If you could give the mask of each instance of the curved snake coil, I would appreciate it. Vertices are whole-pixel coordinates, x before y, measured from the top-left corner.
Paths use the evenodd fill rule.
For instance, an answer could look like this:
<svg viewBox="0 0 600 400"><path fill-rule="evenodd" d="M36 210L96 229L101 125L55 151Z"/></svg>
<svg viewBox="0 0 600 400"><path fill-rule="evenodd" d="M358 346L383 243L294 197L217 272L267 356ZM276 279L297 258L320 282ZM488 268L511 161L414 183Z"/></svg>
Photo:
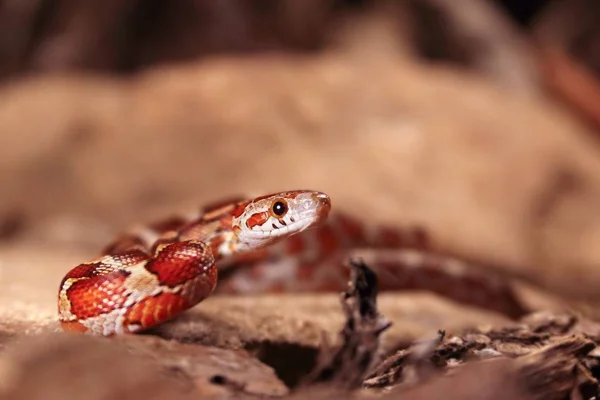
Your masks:
<svg viewBox="0 0 600 400"><path fill-rule="evenodd" d="M156 238L147 232L123 238L110 247L107 254L99 258L76 266L61 281L58 299L59 320L64 330L106 335L132 333L144 330L168 320L199 303L213 292L217 284L217 263L228 258L242 257L323 222L330 211L331 203L327 194L314 191L289 191L247 200L211 207L199 216L178 222L176 230L166 229Z"/></svg>
<svg viewBox="0 0 600 400"><path fill-rule="evenodd" d="M64 330L106 335L139 332L168 320L195 305L214 292L232 294L276 292L315 292L344 291L349 277L345 262L350 258L361 258L379 275L379 290L428 290L465 304L492 310L516 319L528 312L513 291L511 281L487 268L445 255L431 243L428 236L421 230L371 226L342 213L330 213L331 201L326 194L313 191L291 191L264 196L251 200L235 199L207 206L199 214L167 219L132 231L118 238L104 250L102 257L82 264L71 270L61 282L58 299L59 319Z"/></svg>

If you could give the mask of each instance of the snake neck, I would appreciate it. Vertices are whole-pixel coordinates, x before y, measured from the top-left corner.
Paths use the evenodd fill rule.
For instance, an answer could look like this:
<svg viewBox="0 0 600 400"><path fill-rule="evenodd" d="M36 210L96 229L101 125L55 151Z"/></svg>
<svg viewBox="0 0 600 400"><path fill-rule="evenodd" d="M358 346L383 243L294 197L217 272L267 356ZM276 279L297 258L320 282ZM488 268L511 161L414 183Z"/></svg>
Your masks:
<svg viewBox="0 0 600 400"><path fill-rule="evenodd" d="M167 224L155 224L148 228L126 235L109 246L105 252L109 254L138 248L155 254L166 246L175 242L188 241L197 241L208 244L217 262L226 259L245 259L250 254L260 251L280 241L324 222L331 207L330 199L325 193L311 191L292 191L290 192L281 192L248 200L223 203L206 208L199 214L178 219Z"/></svg>
<svg viewBox="0 0 600 400"><path fill-rule="evenodd" d="M177 241L194 240L203 242L209 245L216 260L219 261L232 256L236 254L237 250L237 237L233 223L233 217L225 215L213 220L191 223L181 229L178 236Z"/></svg>

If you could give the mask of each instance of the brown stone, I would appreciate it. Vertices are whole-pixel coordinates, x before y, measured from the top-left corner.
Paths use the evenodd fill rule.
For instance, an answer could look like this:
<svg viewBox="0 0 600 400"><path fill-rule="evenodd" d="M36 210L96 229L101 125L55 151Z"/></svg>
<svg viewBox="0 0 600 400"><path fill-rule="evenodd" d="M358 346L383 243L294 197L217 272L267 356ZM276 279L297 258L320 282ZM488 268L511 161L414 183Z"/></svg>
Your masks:
<svg viewBox="0 0 600 400"><path fill-rule="evenodd" d="M72 334L55 334L20 340L6 352L0 361L0 373L3 383L3 394L12 399L73 399L77 398L96 399L161 399L168 398L187 399L247 393L256 395L279 396L287 393L287 388L277 378L271 369L243 352L170 342L151 337L137 336L110 339Z"/></svg>
<svg viewBox="0 0 600 400"><path fill-rule="evenodd" d="M182 341L189 341L217 346L239 348L254 343L281 343L316 348L324 344L324 340L331 344L337 343L337 336L345 321L338 294L291 294L289 295L270 295L246 297L213 297L182 316L153 330L157 335ZM393 349L417 339L435 337L439 329L444 329L452 332L481 325L495 325L509 322L505 317L489 312L456 304L428 293L414 294L384 293L379 296L378 306L382 314L394 325L383 334L382 342L384 351Z"/></svg>

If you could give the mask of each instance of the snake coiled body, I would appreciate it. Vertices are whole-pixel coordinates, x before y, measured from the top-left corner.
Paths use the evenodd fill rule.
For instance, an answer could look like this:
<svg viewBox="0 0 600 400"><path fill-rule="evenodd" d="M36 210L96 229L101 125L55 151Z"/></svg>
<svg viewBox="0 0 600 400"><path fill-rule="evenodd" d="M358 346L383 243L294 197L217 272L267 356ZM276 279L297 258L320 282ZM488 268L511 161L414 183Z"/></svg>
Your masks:
<svg viewBox="0 0 600 400"><path fill-rule="evenodd" d="M514 292L510 281L486 268L446 255L434 246L426 232L420 229L404 229L376 226L338 212L330 214L331 202L326 194L314 191L288 191L246 200L238 198L209 205L194 215L170 218L132 230L118 238L103 251L104 256L74 267L63 279L60 285L58 300L59 319L64 330L108 335L139 332L171 319L200 302L213 293L241 294L275 292L320 292L345 290L349 275L345 265L349 258L363 259L379 276L380 290L428 290L462 303L493 310L517 319L527 312Z"/></svg>
<svg viewBox="0 0 600 400"><path fill-rule="evenodd" d="M170 319L200 302L211 294L217 285L217 264L252 254L290 236L322 223L328 215L331 205L329 197L323 193L312 191L290 191L260 197L252 200L235 201L210 207L198 215L169 224L162 224L161 229L123 236L111 245L104 256L77 266L67 273L60 285L58 300L59 320L64 330L104 335L132 333L144 330ZM153 232L160 232L155 238Z"/></svg>

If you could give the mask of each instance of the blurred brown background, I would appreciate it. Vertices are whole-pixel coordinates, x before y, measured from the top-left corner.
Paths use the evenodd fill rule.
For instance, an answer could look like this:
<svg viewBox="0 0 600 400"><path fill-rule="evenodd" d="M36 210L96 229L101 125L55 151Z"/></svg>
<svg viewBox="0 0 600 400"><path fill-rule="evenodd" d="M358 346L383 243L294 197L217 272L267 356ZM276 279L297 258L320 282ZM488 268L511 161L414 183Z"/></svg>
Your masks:
<svg viewBox="0 0 600 400"><path fill-rule="evenodd" d="M527 278L561 297L586 301L594 308L600 301L600 131L600 7L596 1L440 0L279 0L112 0L98 1L34 0L0 0L0 337L34 332L55 322L56 293L61 277L74 265L90 257L119 232L135 224L195 208L205 202L240 193L255 194L305 187L329 193L335 209L348 211L369 224L424 227L441 249ZM469 324L490 318L458 310L422 325L402 324L409 338L457 322L447 317L461 315ZM413 315L425 314L433 299L422 299ZM330 306L338 311L337 298L331 298Z"/></svg>
<svg viewBox="0 0 600 400"><path fill-rule="evenodd" d="M429 230L439 245L459 254L496 263L571 295L598 298L600 248L595 244L600 235L600 159L598 155L595 74L600 65L594 24L599 15L593 2L507 2L418 0L402 1L128 1L88 2L3 0L0 4L0 159L0 235L10 251L19 243L36 243L27 252L79 249L91 253L125 227L235 193L260 193L302 187L328 191L337 209L351 211L369 223L418 224Z"/></svg>

